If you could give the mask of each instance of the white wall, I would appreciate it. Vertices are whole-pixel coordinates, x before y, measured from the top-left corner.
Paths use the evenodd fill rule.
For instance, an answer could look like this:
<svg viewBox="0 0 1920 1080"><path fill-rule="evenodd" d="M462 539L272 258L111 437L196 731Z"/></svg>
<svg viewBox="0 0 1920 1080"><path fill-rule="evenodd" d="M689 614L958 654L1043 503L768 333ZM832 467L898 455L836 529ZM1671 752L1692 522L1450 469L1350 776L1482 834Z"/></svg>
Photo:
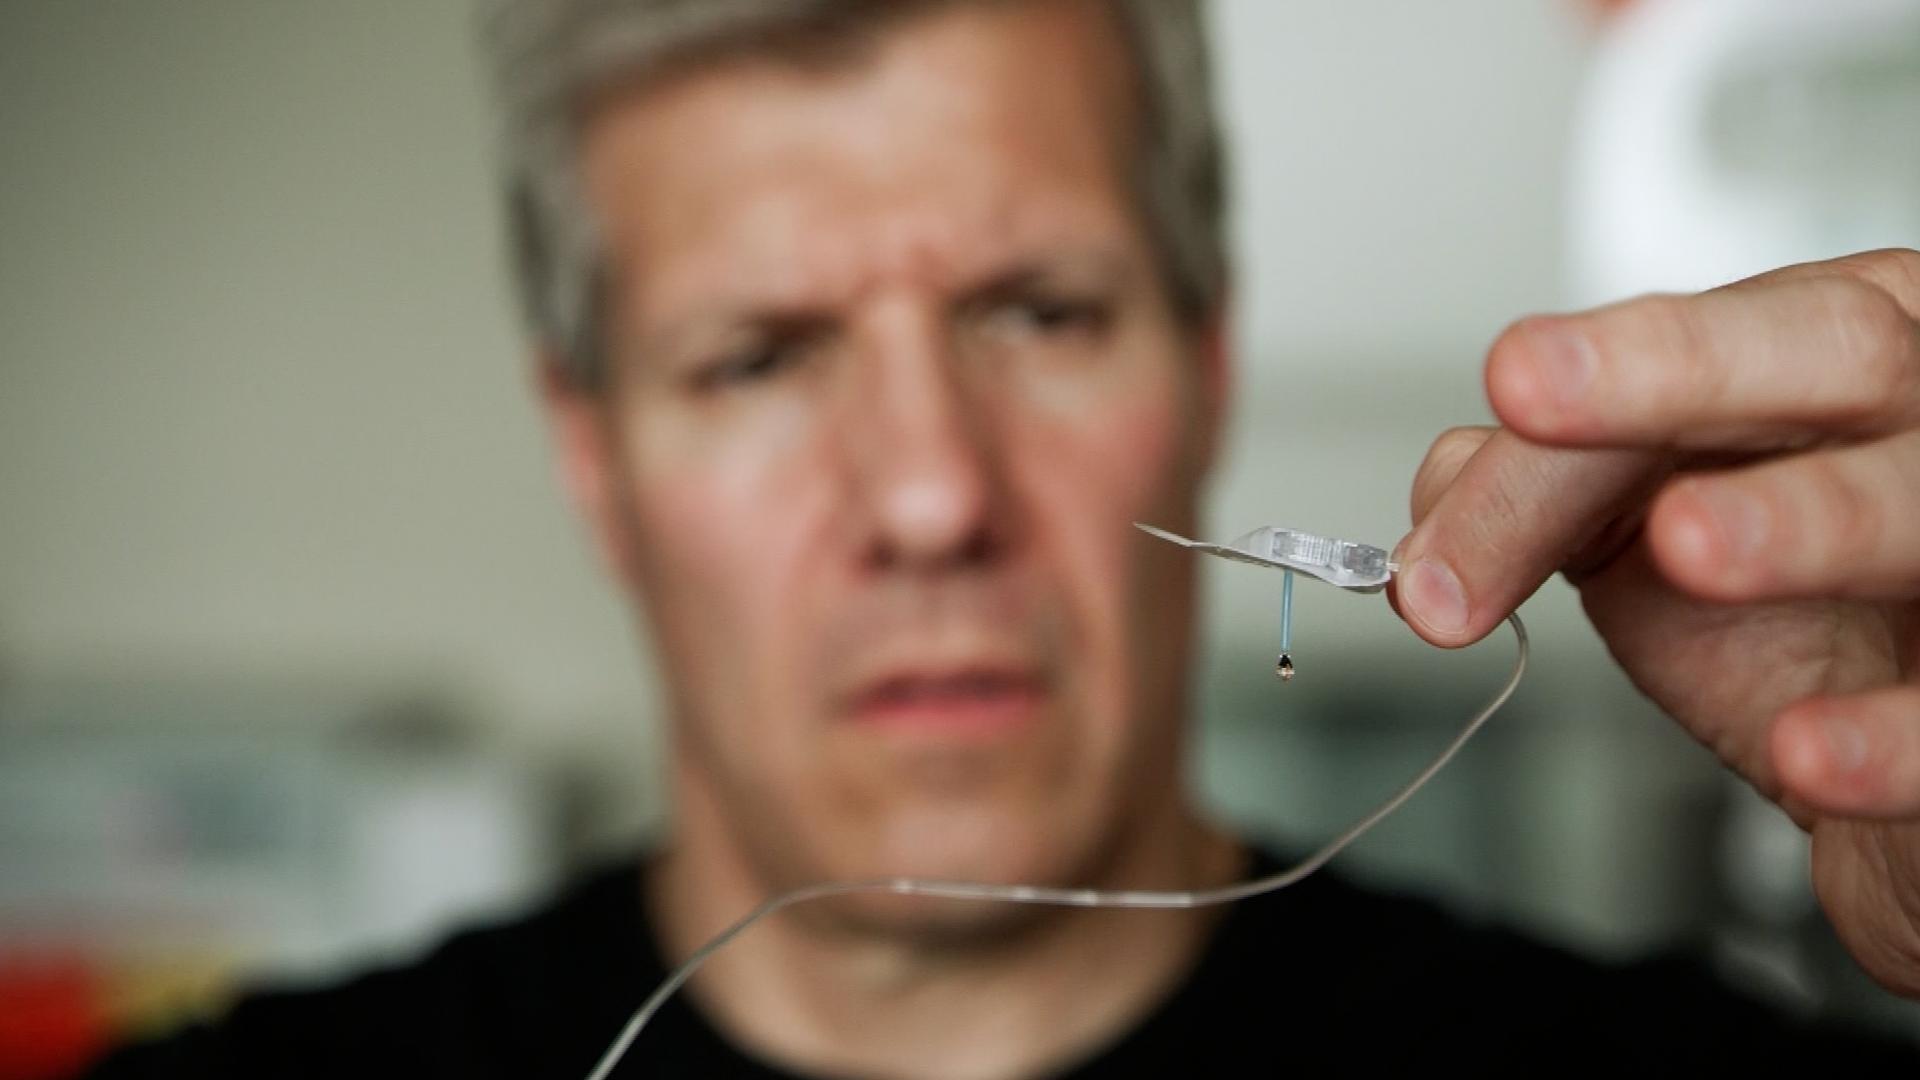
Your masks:
<svg viewBox="0 0 1920 1080"><path fill-rule="evenodd" d="M1480 351L1507 320L1559 302L1564 152L1587 33L1573 0L1450 0L1441 4L1399 0L1228 0L1215 8L1226 117L1236 142L1244 340L1259 362L1289 370L1312 365L1318 354L1365 355L1373 373L1457 366L1470 378Z"/></svg>
<svg viewBox="0 0 1920 1080"><path fill-rule="evenodd" d="M548 731L631 711L641 692L622 610L600 587L549 480L541 432L526 392L496 234L483 104L462 3L129 2L8 4L0 13L0 238L0 662L11 672L111 668L370 672L442 683L511 722Z"/></svg>

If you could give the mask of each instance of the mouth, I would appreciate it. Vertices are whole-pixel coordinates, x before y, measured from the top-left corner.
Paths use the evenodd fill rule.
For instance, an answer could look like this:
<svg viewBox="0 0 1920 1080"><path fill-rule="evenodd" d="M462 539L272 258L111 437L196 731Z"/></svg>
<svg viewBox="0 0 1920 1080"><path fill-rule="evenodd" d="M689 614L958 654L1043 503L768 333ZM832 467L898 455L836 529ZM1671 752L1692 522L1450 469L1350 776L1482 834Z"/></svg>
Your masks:
<svg viewBox="0 0 1920 1080"><path fill-rule="evenodd" d="M1013 667L974 666L931 670L899 671L873 681L852 699L851 718L860 727L883 731L957 737L987 737L1024 728L1037 720L1046 697L1046 683L1037 672Z"/></svg>

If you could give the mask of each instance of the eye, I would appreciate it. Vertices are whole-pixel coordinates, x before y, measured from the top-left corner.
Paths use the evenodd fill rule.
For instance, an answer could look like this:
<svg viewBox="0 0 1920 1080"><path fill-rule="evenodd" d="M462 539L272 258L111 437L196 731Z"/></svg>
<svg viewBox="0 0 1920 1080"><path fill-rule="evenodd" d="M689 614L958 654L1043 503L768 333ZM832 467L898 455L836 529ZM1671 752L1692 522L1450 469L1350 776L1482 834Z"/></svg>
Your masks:
<svg viewBox="0 0 1920 1080"><path fill-rule="evenodd" d="M988 306L984 313L983 328L989 336L1004 341L1020 341L1034 339L1046 341L1072 337L1092 337L1104 332L1111 321L1110 307L1103 301L1095 298L1057 295L1025 295L1006 298Z"/></svg>
<svg viewBox="0 0 1920 1080"><path fill-rule="evenodd" d="M756 341L723 354L718 358L700 366L693 376L694 388L700 391L715 391L769 381L796 365L805 353L803 340L781 337Z"/></svg>

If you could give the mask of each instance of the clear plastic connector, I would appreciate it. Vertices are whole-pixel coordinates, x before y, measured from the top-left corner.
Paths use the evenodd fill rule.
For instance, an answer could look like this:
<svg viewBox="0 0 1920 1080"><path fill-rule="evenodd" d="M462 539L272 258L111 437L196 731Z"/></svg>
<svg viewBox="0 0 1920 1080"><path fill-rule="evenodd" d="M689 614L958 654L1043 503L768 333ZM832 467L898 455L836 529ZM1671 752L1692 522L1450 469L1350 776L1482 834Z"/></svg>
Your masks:
<svg viewBox="0 0 1920 1080"><path fill-rule="evenodd" d="M1386 549L1277 526L1260 527L1225 545L1198 542L1148 525L1135 523L1145 532L1185 547L1235 561L1296 571L1346 590L1370 593L1383 589L1397 569Z"/></svg>
<svg viewBox="0 0 1920 1080"><path fill-rule="evenodd" d="M1233 547L1265 557L1290 569L1305 573L1342 588L1372 592L1384 587L1393 574L1388 551L1375 546L1327 537L1277 526L1269 526L1254 530L1233 541Z"/></svg>

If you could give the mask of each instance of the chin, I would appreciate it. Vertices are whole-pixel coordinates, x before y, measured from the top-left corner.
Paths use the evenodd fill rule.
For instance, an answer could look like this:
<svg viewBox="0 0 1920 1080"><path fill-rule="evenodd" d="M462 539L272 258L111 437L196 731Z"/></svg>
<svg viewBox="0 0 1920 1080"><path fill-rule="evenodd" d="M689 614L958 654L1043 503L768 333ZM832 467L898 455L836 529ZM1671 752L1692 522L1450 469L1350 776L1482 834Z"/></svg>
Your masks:
<svg viewBox="0 0 1920 1080"><path fill-rule="evenodd" d="M1072 885L1085 883L1094 875L1109 843L1093 829L1073 827L1057 808L1047 812L1025 803L990 807L918 806L891 811L882 832L868 834L858 855L848 852L831 867L837 878L897 877L1004 884ZM839 916L865 931L904 935L918 941L950 939L971 944L1020 932L1060 911L1053 907L989 902L948 901L876 893L845 898Z"/></svg>
<svg viewBox="0 0 1920 1080"><path fill-rule="evenodd" d="M807 880L872 880L890 878L1062 886L1088 884L1097 878L1117 839L1091 826L1118 816L1067 812L1057 798L964 803L951 799L917 799L872 812L859 822L839 822L834 836L816 836L823 845ZM1017 939L1070 911L1062 907L993 901L959 901L868 892L825 901L813 909L815 916L863 938L891 938L923 947L945 945L974 949Z"/></svg>

